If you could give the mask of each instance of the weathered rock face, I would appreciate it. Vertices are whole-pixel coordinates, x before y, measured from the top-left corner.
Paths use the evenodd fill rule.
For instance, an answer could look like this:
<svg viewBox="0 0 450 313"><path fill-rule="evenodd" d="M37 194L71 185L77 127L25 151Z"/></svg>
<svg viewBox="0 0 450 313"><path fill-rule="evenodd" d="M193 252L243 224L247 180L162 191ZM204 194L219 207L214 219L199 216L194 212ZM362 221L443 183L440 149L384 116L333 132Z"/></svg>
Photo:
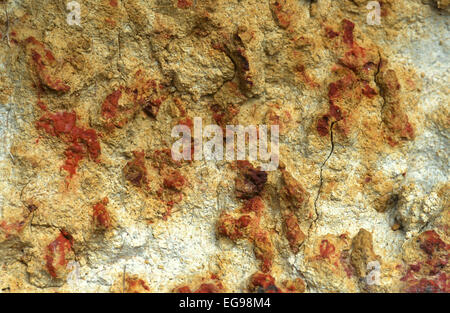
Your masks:
<svg viewBox="0 0 450 313"><path fill-rule="evenodd" d="M46 0L0 0L0 169L0 287L1 291L206 292L449 292L449 108L448 1L380 0L380 26L367 21L377 12L367 8L368 1L296 0L261 1L213 0L81 0L78 25L76 4ZM204 125L280 125L280 165L276 171L263 171L260 161L175 161L171 155L173 125L185 125L192 130L195 117L201 117Z"/></svg>

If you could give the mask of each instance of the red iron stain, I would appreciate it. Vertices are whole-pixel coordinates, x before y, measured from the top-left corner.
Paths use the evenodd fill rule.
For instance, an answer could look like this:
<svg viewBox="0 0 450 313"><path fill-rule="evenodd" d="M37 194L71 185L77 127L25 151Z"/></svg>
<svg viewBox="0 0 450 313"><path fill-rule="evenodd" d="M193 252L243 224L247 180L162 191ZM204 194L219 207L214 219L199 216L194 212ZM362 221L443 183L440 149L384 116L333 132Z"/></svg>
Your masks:
<svg viewBox="0 0 450 313"><path fill-rule="evenodd" d="M110 119L115 117L117 113L118 107L118 103L123 93L119 90L114 91L114 92L107 96L105 100L102 105L102 114L104 118Z"/></svg>
<svg viewBox="0 0 450 313"><path fill-rule="evenodd" d="M374 89L369 86L369 84L365 83L363 90L362 88L362 93L367 97L371 99L377 95L377 93Z"/></svg>
<svg viewBox="0 0 450 313"><path fill-rule="evenodd" d="M134 159L126 164L124 171L125 178L132 184L137 187L141 187L148 184L147 176L147 169L145 165L145 152L133 151Z"/></svg>
<svg viewBox="0 0 450 313"><path fill-rule="evenodd" d="M334 31L332 28L328 27L325 28L325 29L327 37L331 39L336 37L339 36L339 33Z"/></svg>
<svg viewBox="0 0 450 313"><path fill-rule="evenodd" d="M178 170L171 170L168 174L164 176L164 180L163 181L164 187L171 189L178 190L179 190L185 185L186 181L186 180L181 174Z"/></svg>
<svg viewBox="0 0 450 313"><path fill-rule="evenodd" d="M178 8L185 9L191 7L193 4L191 0L178 0L177 5Z"/></svg>
<svg viewBox="0 0 450 313"><path fill-rule="evenodd" d="M47 107L43 102L39 100L37 103L38 106L41 110L46 111L47 111Z"/></svg>
<svg viewBox="0 0 450 313"><path fill-rule="evenodd" d="M65 258L66 250L71 250L73 243L73 239L71 235L64 230L61 230L59 236L52 242L47 246L47 253L45 257L47 269L51 276L55 278L57 277L56 270L55 266L57 265L66 266L67 262ZM59 257L56 264L54 264L55 258Z"/></svg>
<svg viewBox="0 0 450 313"><path fill-rule="evenodd" d="M131 278L127 277L126 281L128 285L128 291L134 292L137 293L140 287L144 288L144 290L149 291L151 290L144 280Z"/></svg>
<svg viewBox="0 0 450 313"><path fill-rule="evenodd" d="M31 56L36 68L37 74L41 82L48 87L56 91L61 91L66 92L70 90L70 86L67 85L60 80L61 79L51 77L48 70L47 71L47 66L53 67L57 61L51 51L47 50L44 45L33 37L28 37L25 41L26 43L34 45L36 49L31 49ZM42 54L37 51L38 49ZM41 56L44 55L45 57Z"/></svg>
<svg viewBox="0 0 450 313"><path fill-rule="evenodd" d="M258 215L259 215L263 212L264 208L264 203L260 197L258 196L256 196L250 199L245 202L243 208L242 207L242 212L254 212Z"/></svg>
<svg viewBox="0 0 450 313"><path fill-rule="evenodd" d="M237 223L239 226L240 227L244 228L248 226L252 220L252 218L248 215L244 215L242 216L238 219Z"/></svg>
<svg viewBox="0 0 450 313"><path fill-rule="evenodd" d="M336 105L335 106L333 102L330 102L329 115L335 119L337 121L342 120L342 113L340 107Z"/></svg>
<svg viewBox="0 0 450 313"><path fill-rule="evenodd" d="M192 131L194 126L193 121L190 117L187 117L179 121L179 124L182 125L188 126L191 130Z"/></svg>
<svg viewBox="0 0 450 313"><path fill-rule="evenodd" d="M183 286L178 288L177 288L176 292L181 293L192 293L191 289L189 289L191 288L187 286Z"/></svg>
<svg viewBox="0 0 450 313"><path fill-rule="evenodd" d="M4 230L7 239L11 234L13 232L20 232L25 224L25 222L23 221L11 223L7 223L6 221L2 221L0 224L0 228Z"/></svg>
<svg viewBox="0 0 450 313"><path fill-rule="evenodd" d="M216 293L219 291L215 284L209 283L202 283L199 288L194 292L196 293Z"/></svg>
<svg viewBox="0 0 450 313"><path fill-rule="evenodd" d="M346 19L345 19L342 21L343 25L343 29L344 31L343 36L343 42L350 46L353 46L354 41L353 37L353 33L355 25L354 23Z"/></svg>
<svg viewBox="0 0 450 313"><path fill-rule="evenodd" d="M112 19L108 18L105 18L105 22L112 26L113 27L117 26L116 25L116 21Z"/></svg>
<svg viewBox="0 0 450 313"><path fill-rule="evenodd" d="M254 242L256 247L258 247L262 248L271 246L271 242L267 233L268 232L262 231L258 231L254 236ZM256 251L255 250L255 255L257 259L258 259L262 262L261 265L261 271L265 273L269 272L272 267L273 260L273 256L265 254L260 253L256 253Z"/></svg>
<svg viewBox="0 0 450 313"><path fill-rule="evenodd" d="M329 241L327 240L322 240L320 246L320 256L323 258L328 258L335 252L335 248L333 244L329 243Z"/></svg>
<svg viewBox="0 0 450 313"><path fill-rule="evenodd" d="M280 288L276 286L275 279L269 274L257 273L252 276L251 280L252 286L253 284L256 288L258 292L259 291L266 293L280 293L282 292Z"/></svg>
<svg viewBox="0 0 450 313"><path fill-rule="evenodd" d="M76 125L77 113L59 112L54 114L48 113L39 119L35 126L39 129L43 129L50 135L60 138L69 145L65 152L66 160L62 168L66 170L69 174L69 178L73 177L80 161L87 155L94 161L98 161L101 150L96 131L92 129L85 129Z"/></svg>
<svg viewBox="0 0 450 313"><path fill-rule="evenodd" d="M414 136L414 130L412 126L409 122L407 122L405 127L405 131L408 136L406 137L413 138Z"/></svg>
<svg viewBox="0 0 450 313"><path fill-rule="evenodd" d="M93 219L95 224L102 228L108 229L111 225L111 221L110 216L106 208L106 206L109 202L108 198L104 198L102 201L94 205L93 210Z"/></svg>
<svg viewBox="0 0 450 313"><path fill-rule="evenodd" d="M354 82L354 78L353 78L352 74L347 74L346 76L342 78L335 82L329 84L329 86L328 97L330 101L337 100L341 97L343 92L347 89L351 88Z"/></svg>
<svg viewBox="0 0 450 313"><path fill-rule="evenodd" d="M326 115L323 116L323 117L318 120L316 128L319 134L319 135L323 137L328 135L329 131L329 117Z"/></svg>
<svg viewBox="0 0 450 313"><path fill-rule="evenodd" d="M440 250L442 249L449 250L450 246L446 244L445 243L445 242L441 240L440 236L433 230L431 230L424 232L421 236L421 241L420 248L425 251L428 255L432 255L436 250Z"/></svg>

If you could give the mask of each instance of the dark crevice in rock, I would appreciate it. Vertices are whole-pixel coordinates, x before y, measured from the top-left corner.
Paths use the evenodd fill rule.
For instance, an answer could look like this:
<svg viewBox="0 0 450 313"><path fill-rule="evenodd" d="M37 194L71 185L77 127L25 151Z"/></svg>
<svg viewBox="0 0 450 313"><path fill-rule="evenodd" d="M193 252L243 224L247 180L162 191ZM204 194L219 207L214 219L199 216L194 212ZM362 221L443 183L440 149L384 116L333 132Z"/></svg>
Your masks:
<svg viewBox="0 0 450 313"><path fill-rule="evenodd" d="M317 203L319 199L323 184L323 169L327 162L333 154L335 145L334 142L333 126L338 122L336 121L331 123L330 130L330 138L331 148L329 153L327 157L322 164L320 168L320 181L318 191L314 202L315 218L311 224L308 233L309 234L313 227L317 222L319 218L319 214L317 206Z"/></svg>

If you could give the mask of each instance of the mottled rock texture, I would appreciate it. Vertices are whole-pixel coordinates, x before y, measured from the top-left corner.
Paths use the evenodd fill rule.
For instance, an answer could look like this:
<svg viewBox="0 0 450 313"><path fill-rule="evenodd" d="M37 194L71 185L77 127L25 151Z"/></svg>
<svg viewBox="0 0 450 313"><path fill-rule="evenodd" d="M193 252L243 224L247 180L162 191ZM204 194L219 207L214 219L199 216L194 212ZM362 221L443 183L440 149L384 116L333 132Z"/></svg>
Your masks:
<svg viewBox="0 0 450 313"><path fill-rule="evenodd" d="M79 25L68 23L68 0L0 0L0 177L0 288L1 292L443 292L449 292L449 107L448 1L380 0L380 25L369 25L366 0L239 0L82 0ZM280 125L280 165L277 171L263 172L258 161L174 161L170 155L172 126L182 124L192 128L194 117L201 117L204 125Z"/></svg>

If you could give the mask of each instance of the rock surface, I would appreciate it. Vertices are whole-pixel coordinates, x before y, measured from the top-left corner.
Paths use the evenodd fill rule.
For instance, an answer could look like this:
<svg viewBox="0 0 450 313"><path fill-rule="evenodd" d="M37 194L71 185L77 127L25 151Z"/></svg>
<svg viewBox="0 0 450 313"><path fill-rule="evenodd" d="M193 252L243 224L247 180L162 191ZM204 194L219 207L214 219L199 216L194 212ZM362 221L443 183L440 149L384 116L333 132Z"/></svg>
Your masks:
<svg viewBox="0 0 450 313"><path fill-rule="evenodd" d="M63 1L37 0L0 0L0 170L0 291L6 292L449 292L449 208L449 107L448 1L380 0L380 26L368 22L367 0L293 0L88 0L80 1L80 25L68 19L75 11ZM280 167L275 171L262 172L259 161L174 161L170 156L172 126L180 124L192 127L194 117L201 117L204 125L280 125Z"/></svg>

